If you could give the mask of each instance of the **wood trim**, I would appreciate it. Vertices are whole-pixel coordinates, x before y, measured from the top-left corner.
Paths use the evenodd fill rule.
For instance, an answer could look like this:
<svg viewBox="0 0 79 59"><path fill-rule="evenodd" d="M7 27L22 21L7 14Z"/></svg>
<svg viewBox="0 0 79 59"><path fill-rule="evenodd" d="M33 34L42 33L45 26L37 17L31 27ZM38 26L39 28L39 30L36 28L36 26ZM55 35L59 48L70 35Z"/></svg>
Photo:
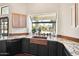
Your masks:
<svg viewBox="0 0 79 59"><path fill-rule="evenodd" d="M21 35L28 35L30 33L9 33L10 36Z"/></svg>
<svg viewBox="0 0 79 59"><path fill-rule="evenodd" d="M79 38L72 37L63 35L57 35L57 37L65 39L74 41L79 43Z"/></svg>
<svg viewBox="0 0 79 59"><path fill-rule="evenodd" d="M47 46L47 43L48 41L44 39L38 38L31 38L30 41L30 43L41 45L43 45Z"/></svg>

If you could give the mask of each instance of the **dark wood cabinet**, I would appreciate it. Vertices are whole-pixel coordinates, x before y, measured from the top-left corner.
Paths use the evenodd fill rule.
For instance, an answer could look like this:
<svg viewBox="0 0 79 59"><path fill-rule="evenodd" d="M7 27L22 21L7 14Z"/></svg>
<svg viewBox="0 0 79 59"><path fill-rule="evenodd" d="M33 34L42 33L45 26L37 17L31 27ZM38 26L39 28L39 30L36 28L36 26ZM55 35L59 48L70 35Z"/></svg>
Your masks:
<svg viewBox="0 0 79 59"><path fill-rule="evenodd" d="M20 16L19 23L20 21L20 25L18 25L22 28L25 28L26 26L26 15L21 14Z"/></svg>
<svg viewBox="0 0 79 59"><path fill-rule="evenodd" d="M38 45L38 55L41 56L48 56L48 47L44 45Z"/></svg>
<svg viewBox="0 0 79 59"><path fill-rule="evenodd" d="M64 46L63 51L63 56L72 56L66 48Z"/></svg>
<svg viewBox="0 0 79 59"><path fill-rule="evenodd" d="M24 52L28 52L30 48L29 49L30 45L30 39L25 38L21 38L21 42L22 46L21 44L22 48L23 53Z"/></svg>
<svg viewBox="0 0 79 59"><path fill-rule="evenodd" d="M49 55L50 56L56 56L57 54L57 42L55 41L48 41L48 45L49 49L48 47Z"/></svg>
<svg viewBox="0 0 79 59"><path fill-rule="evenodd" d="M0 53L6 53L6 40L1 40L0 43Z"/></svg>
<svg viewBox="0 0 79 59"><path fill-rule="evenodd" d="M18 28L20 24L19 23L20 18L18 14L13 13L12 16L12 27L14 28Z"/></svg>
<svg viewBox="0 0 79 59"><path fill-rule="evenodd" d="M28 53L32 55L39 56L71 56L71 54L69 52L62 43L55 41L50 41L46 42L49 44L45 45L47 44L42 44L40 42L42 41L38 41L36 42L35 40L33 41L34 40L30 41L32 40L28 38L20 38L20 39L6 40L2 40L0 41L0 45L1 49L0 47L0 55L7 55L5 54L1 54L2 53L7 53L12 56L13 55L15 55L19 53ZM39 42L40 44L38 44L36 43ZM43 40L43 42L44 42L44 41Z"/></svg>
<svg viewBox="0 0 79 59"><path fill-rule="evenodd" d="M64 49L63 51L64 48L64 45L61 43L57 42L57 56L63 56Z"/></svg>
<svg viewBox="0 0 79 59"><path fill-rule="evenodd" d="M15 13L12 13L12 27L15 28L25 28L26 26L26 18L27 20L26 16L27 15Z"/></svg>
<svg viewBox="0 0 79 59"><path fill-rule="evenodd" d="M30 43L30 53L33 55L38 55L38 45L33 43Z"/></svg>
<svg viewBox="0 0 79 59"><path fill-rule="evenodd" d="M20 40L16 39L12 40L7 40L7 46L6 44L7 48L6 49L9 54L10 52L10 55L13 55L21 51L21 47Z"/></svg>
<svg viewBox="0 0 79 59"><path fill-rule="evenodd" d="M22 45L21 41L23 40L19 39L15 39L17 40L15 44L16 44L17 49L17 53L21 52L22 50Z"/></svg>
<svg viewBox="0 0 79 59"><path fill-rule="evenodd" d="M13 39L12 41L8 41L7 44L7 52L11 54L11 55L15 54L17 50L16 43L17 42L13 42Z"/></svg>

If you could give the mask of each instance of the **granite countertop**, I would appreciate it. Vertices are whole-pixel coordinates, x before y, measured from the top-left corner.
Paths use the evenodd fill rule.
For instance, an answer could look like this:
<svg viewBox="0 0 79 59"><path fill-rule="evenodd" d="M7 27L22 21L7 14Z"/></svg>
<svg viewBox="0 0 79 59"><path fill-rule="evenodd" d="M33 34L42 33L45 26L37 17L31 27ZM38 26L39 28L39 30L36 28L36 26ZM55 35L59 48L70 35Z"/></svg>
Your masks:
<svg viewBox="0 0 79 59"><path fill-rule="evenodd" d="M32 38L32 35L18 35L20 36L17 35L15 36L7 36L0 38L0 40L10 40L22 38Z"/></svg>
<svg viewBox="0 0 79 59"><path fill-rule="evenodd" d="M58 38L58 40L56 41L63 43L64 45L71 55L75 56L79 56L79 43L69 40L65 39Z"/></svg>
<svg viewBox="0 0 79 59"><path fill-rule="evenodd" d="M79 56L79 43L73 41L60 38L54 37L49 38L48 36L47 40L53 41L57 41L63 44L69 52L71 55L75 56ZM21 38L32 38L34 36L30 35L23 35L19 36L7 36L3 38L0 38L0 40L9 40Z"/></svg>

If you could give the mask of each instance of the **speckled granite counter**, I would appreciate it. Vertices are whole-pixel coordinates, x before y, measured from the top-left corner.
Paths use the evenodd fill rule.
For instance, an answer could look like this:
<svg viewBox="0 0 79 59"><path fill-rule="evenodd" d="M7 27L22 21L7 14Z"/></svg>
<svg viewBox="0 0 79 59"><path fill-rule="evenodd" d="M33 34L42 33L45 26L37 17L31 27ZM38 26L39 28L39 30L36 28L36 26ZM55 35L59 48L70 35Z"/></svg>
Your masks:
<svg viewBox="0 0 79 59"><path fill-rule="evenodd" d="M0 40L9 40L22 38L32 38L32 35L20 35L18 36L6 36L2 38L0 38Z"/></svg>
<svg viewBox="0 0 79 59"><path fill-rule="evenodd" d="M47 38L47 40L56 41L60 42L64 45L71 55L75 56L79 56L79 43L72 41L60 38L52 37L51 38ZM0 40L9 40L21 38L32 38L34 36L30 35L23 35L19 36L9 36L2 38L0 38Z"/></svg>
<svg viewBox="0 0 79 59"><path fill-rule="evenodd" d="M64 39L58 38L58 41L62 43L63 43L66 48L70 53L71 55L75 56L79 56L79 43L72 41Z"/></svg>

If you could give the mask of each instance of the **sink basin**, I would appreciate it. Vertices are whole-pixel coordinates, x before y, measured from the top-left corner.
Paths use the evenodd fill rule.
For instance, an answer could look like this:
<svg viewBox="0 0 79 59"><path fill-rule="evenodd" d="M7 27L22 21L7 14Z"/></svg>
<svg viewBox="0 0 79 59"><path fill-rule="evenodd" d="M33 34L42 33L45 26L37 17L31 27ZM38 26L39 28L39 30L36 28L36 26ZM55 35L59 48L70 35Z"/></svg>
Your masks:
<svg viewBox="0 0 79 59"><path fill-rule="evenodd" d="M31 38L38 38L47 39L47 37L42 37L38 36L34 36Z"/></svg>

